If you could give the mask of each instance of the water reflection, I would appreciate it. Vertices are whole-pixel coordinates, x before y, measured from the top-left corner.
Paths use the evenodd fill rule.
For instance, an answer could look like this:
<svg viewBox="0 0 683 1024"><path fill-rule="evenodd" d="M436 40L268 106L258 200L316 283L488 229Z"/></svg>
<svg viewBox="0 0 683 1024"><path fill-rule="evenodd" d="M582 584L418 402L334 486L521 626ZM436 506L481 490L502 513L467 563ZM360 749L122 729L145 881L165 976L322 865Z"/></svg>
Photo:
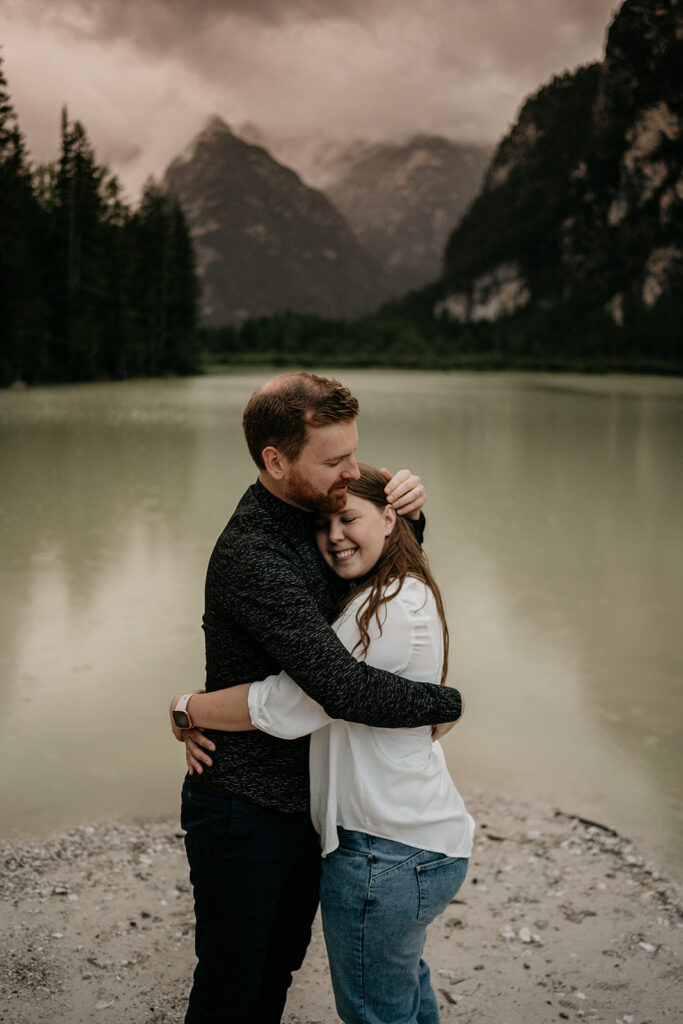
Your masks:
<svg viewBox="0 0 683 1024"><path fill-rule="evenodd" d="M600 819L642 839L673 865L683 820L678 788L681 709L681 654L678 623L682 584L679 518L683 486L678 464L683 420L683 384L672 381L460 375L343 373L361 400L361 456L378 464L418 466L430 489L428 551L446 597L453 637L452 673L468 694L468 719L449 738L448 753L459 782L523 790ZM181 753L167 740L164 717L166 697L200 679L204 659L200 626L204 569L212 544L236 500L254 476L239 425L244 401L266 374L46 390L0 394L2 602L0 732L7 767L2 825L72 821L94 813L167 811L175 805Z"/></svg>

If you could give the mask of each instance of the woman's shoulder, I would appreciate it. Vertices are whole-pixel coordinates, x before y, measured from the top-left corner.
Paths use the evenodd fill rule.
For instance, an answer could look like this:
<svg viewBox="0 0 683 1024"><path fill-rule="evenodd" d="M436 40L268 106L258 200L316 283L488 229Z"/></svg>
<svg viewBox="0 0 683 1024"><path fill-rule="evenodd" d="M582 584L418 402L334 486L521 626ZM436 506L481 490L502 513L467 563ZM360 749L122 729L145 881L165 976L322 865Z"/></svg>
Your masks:
<svg viewBox="0 0 683 1024"><path fill-rule="evenodd" d="M418 609L435 600L432 590L424 580L415 576L409 575L404 578L402 585L397 581L390 582L385 589L385 596L394 600L398 600L407 607L413 609Z"/></svg>
<svg viewBox="0 0 683 1024"><path fill-rule="evenodd" d="M435 603L432 591L424 581L414 576L406 576L403 581L391 580L384 589L383 596L384 600L380 609L380 620L383 626L388 619L397 622L403 621L407 624L411 616L424 609L430 613ZM350 623L355 627L357 613L368 597L369 589L367 585L358 587L335 623L335 630L350 628Z"/></svg>
<svg viewBox="0 0 683 1024"><path fill-rule="evenodd" d="M402 604L420 606L433 595L431 590L424 580L412 575L407 575L402 582L398 579L391 580L385 587L382 595L385 600L397 601ZM356 588L347 608L352 606L356 608L367 599L371 584L367 583Z"/></svg>

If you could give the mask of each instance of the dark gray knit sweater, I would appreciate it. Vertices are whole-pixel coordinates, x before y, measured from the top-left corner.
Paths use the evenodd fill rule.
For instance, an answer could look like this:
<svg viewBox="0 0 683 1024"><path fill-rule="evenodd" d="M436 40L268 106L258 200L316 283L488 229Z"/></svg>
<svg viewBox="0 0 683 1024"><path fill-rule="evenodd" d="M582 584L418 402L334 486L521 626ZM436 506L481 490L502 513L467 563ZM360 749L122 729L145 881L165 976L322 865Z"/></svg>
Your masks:
<svg viewBox="0 0 683 1024"><path fill-rule="evenodd" d="M247 490L216 544L208 566L205 594L206 688L210 691L260 679L283 669L333 717L380 727L409 727L456 720L462 712L461 696L455 689L410 681L357 661L343 646L330 626L342 584L325 565L313 541L313 516L281 501L258 482ZM212 768L191 779L196 784L209 784L266 806L293 813L309 808L308 737L288 742L260 732L230 733L212 731L210 735L216 744Z"/></svg>

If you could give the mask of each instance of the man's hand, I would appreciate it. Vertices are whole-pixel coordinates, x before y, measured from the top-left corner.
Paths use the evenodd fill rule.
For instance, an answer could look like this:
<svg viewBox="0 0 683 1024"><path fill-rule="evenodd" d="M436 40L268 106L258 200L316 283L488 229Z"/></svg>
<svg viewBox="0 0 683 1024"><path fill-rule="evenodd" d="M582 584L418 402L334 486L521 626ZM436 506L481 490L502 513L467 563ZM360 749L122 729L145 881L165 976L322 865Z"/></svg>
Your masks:
<svg viewBox="0 0 683 1024"><path fill-rule="evenodd" d="M386 468L382 468L381 473L388 482L385 488L388 503L392 506L399 515L406 515L413 519L418 519L422 508L426 501L425 489L420 477L413 474L407 469L400 470L392 476L391 472Z"/></svg>
<svg viewBox="0 0 683 1024"><path fill-rule="evenodd" d="M213 761L206 751L215 751L215 744L198 729L191 730L183 730L183 738L186 748L186 760L189 774L202 774L204 765L211 768Z"/></svg>

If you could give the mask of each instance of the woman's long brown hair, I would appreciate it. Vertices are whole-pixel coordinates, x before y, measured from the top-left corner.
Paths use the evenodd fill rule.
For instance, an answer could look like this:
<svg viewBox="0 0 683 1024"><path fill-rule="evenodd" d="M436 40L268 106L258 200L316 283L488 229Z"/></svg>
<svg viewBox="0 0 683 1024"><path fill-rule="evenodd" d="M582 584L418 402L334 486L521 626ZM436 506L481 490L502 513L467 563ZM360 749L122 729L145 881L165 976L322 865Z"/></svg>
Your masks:
<svg viewBox="0 0 683 1024"><path fill-rule="evenodd" d="M356 582L358 586L344 596L339 607L340 613L357 595L359 587L368 589L368 596L356 613L356 619L360 633L359 647L364 656L367 652L370 641L368 629L374 615L381 635L382 629L380 614L381 607L399 593L407 576L411 576L422 580L431 590L434 596L443 631L444 655L441 683L445 682L448 664L449 635L440 591L429 569L426 557L419 544L412 529L404 517L397 515L395 525L387 539L379 560L368 574ZM386 481L377 468L360 463L361 478L349 482L348 487L349 492L384 509L387 504L385 491ZM387 596L387 586L397 581L399 585Z"/></svg>

